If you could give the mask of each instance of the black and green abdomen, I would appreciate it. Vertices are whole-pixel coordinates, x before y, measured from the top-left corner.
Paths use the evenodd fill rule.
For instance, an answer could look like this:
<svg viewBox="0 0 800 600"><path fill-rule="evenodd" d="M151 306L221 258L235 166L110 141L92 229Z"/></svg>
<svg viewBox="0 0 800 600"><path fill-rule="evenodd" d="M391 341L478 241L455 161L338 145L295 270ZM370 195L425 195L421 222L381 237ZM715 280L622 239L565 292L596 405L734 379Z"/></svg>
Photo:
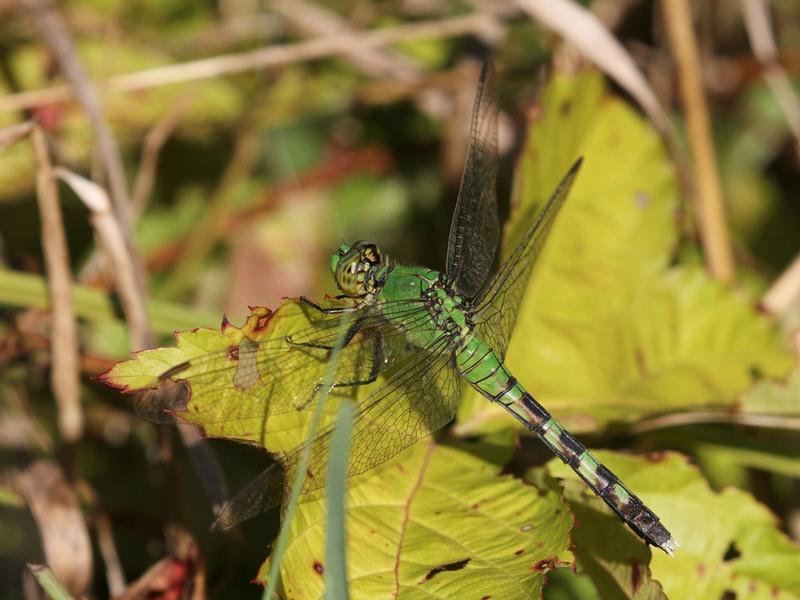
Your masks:
<svg viewBox="0 0 800 600"><path fill-rule="evenodd" d="M583 444L557 422L542 405L538 403L508 371L500 358L489 345L472 334L464 342L456 355L456 362L460 372L470 384L489 400L500 404L532 432L536 434L552 452L568 465L641 537L671 554L677 546L669 533L652 511L637 497L620 482L619 478L592 456Z"/></svg>

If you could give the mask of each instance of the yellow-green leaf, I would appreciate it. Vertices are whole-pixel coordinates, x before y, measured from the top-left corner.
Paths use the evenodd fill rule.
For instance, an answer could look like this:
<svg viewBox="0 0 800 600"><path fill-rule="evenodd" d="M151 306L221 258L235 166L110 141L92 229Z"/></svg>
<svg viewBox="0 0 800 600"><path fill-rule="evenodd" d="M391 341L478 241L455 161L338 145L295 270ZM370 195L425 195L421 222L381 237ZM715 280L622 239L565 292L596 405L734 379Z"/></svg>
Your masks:
<svg viewBox="0 0 800 600"><path fill-rule="evenodd" d="M368 477L352 478L346 499L347 567L351 599L391 598L399 589L401 598L527 598L539 595L547 571L573 561L568 549L572 518L560 500L560 492L552 479L542 491L508 475L499 475L499 467L460 450L430 442L413 446L394 461L374 470ZM326 531L325 502L320 498L301 502L291 525L291 540L281 564L284 596L298 600L324 597L324 546ZM268 571L266 564L261 570L262 579Z"/></svg>
<svg viewBox="0 0 800 600"><path fill-rule="evenodd" d="M794 597L800 596L800 548L779 530L775 517L747 493L732 487L716 493L712 491L699 472L682 457L675 454L658 455L647 459L606 452L596 452L597 457L615 471L659 516L672 532L681 546L672 558L655 550L650 565L653 578L661 583L668 597L689 600L730 596L748 599ZM578 519L576 545L585 528L593 529L586 537L596 536L602 521L594 516L599 513L608 515L608 526L616 530L593 548L590 561L602 555L606 565L616 563L617 572L632 555L626 551L624 525L615 521L601 501L588 491L569 468L557 461L551 461L547 467L552 474L565 480L566 496Z"/></svg>
<svg viewBox="0 0 800 600"><path fill-rule="evenodd" d="M506 255L529 224L528 208L542 205L571 162L581 154L585 163L547 242L526 291L507 356L507 364L516 377L567 426L575 430L593 430L612 422L628 422L661 412L730 407L758 375L783 376L794 360L775 326L737 293L711 280L697 266L668 266L676 239L677 185L674 169L656 133L622 101L605 95L599 75L585 73L574 76L557 76L543 95L540 120L533 125L517 171L514 202L517 207L507 228ZM508 425L510 421L497 406L490 407L476 394L471 394L459 413L461 433L487 431Z"/></svg>

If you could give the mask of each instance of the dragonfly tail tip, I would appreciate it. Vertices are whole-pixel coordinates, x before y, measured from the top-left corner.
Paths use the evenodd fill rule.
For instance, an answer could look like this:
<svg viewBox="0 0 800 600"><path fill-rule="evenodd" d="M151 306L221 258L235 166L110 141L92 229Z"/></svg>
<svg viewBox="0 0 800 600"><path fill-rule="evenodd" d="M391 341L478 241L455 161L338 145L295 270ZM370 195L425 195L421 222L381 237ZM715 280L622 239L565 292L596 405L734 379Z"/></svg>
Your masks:
<svg viewBox="0 0 800 600"><path fill-rule="evenodd" d="M672 557L676 551L680 548L680 544L671 536L667 540L660 544L660 548L667 554Z"/></svg>

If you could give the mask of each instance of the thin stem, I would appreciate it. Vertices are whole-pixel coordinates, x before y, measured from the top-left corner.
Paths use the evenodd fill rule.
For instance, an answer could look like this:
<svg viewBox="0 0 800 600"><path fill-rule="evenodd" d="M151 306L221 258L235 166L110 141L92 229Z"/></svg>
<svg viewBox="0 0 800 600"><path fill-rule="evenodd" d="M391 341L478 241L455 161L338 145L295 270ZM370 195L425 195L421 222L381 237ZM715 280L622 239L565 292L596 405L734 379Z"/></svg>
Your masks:
<svg viewBox="0 0 800 600"><path fill-rule="evenodd" d="M103 90L128 92L177 83L214 78L220 76L317 59L340 53L354 43L362 45L365 50L399 42L427 38L444 38L482 32L488 25L483 15L473 14L447 19L427 21L355 34L339 34L292 44L273 45L265 48L161 67L108 78L103 84ZM0 111L20 110L67 100L73 96L73 90L67 86L55 86L49 88L7 95L0 99Z"/></svg>
<svg viewBox="0 0 800 600"><path fill-rule="evenodd" d="M709 412L688 412L664 415L643 420L630 426L630 432L636 435L653 430L690 425L716 423L800 431L800 417L793 417L782 415L743 413Z"/></svg>
<svg viewBox="0 0 800 600"><path fill-rule="evenodd" d="M87 114L92 128L96 136L100 155L108 177L114 211L120 223L125 241L129 244L130 210L130 200L122 162L116 142L105 120L101 106L84 68L78 57L68 29L59 12L46 0L18 0L19 4L30 14L42 38L50 49L58 63L61 71L69 83L75 95Z"/></svg>
<svg viewBox="0 0 800 600"><path fill-rule="evenodd" d="M770 287L761 300L761 306L770 314L780 315L784 313L791 307L793 303L800 300L800 254L798 254L789 266L777 279Z"/></svg>
<svg viewBox="0 0 800 600"><path fill-rule="evenodd" d="M81 438L83 430L83 415L80 403L79 358L77 326L71 290L72 278L61 210L45 135L39 127L33 127L32 140L36 166L37 199L40 216L42 242L45 260L52 319L51 364L50 383L58 408L58 428L64 440L72 443Z"/></svg>
<svg viewBox="0 0 800 600"><path fill-rule="evenodd" d="M41 587L53 600L73 600L74 597L70 594L57 578L52 571L47 565L28 563L28 569Z"/></svg>
<svg viewBox="0 0 800 600"><path fill-rule="evenodd" d="M778 52L769 18L769 3L765 0L741 0L741 4L744 21L754 54L764 68L764 78L786 120L795 139L795 151L800 158L800 101L785 70L780 64Z"/></svg>
<svg viewBox="0 0 800 600"><path fill-rule="evenodd" d="M701 239L705 252L707 265L711 275L722 281L731 281L734 276L734 265L725 215L721 184L717 166L707 104L702 84L700 60L688 0L664 0L662 4L669 38L677 64L681 95L686 116L688 134L692 157L696 166L694 183Z"/></svg>

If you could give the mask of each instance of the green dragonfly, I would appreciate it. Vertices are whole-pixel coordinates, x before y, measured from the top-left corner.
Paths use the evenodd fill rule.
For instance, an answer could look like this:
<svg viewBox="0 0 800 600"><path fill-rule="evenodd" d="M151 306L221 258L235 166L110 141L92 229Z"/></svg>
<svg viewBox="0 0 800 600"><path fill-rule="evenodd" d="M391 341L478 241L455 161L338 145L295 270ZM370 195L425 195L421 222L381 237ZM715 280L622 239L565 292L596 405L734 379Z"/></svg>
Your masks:
<svg viewBox="0 0 800 600"><path fill-rule="evenodd" d="M307 320L294 332L261 342L246 340L226 356L234 372L232 383L262 401L271 413L307 409L319 396L325 380L322 375L337 343L345 345L336 358L329 393L358 390L347 476L368 472L452 420L464 385L470 385L488 400L506 409L570 467L646 542L672 554L679 546L657 516L606 467L598 462L576 438L563 428L504 365L504 357L531 270L578 172L581 160L573 165L503 265L492 274L498 252L500 233L496 195L497 155L497 116L492 67L487 64L481 73L472 116L469 148L449 237L445 272L393 263L374 244L362 241L342 245L331 256L330 268L341 294L337 300L319 304L303 297L297 300ZM218 514L214 528L226 529L280 503L284 490L283 480L293 481L302 451L302 446L285 454L227 503ZM322 489L334 425L322 429L313 441L303 493ZM157 421L169 394L143 395L138 411ZM193 365L184 362L163 375L162 380L181 381L181 373Z"/></svg>

